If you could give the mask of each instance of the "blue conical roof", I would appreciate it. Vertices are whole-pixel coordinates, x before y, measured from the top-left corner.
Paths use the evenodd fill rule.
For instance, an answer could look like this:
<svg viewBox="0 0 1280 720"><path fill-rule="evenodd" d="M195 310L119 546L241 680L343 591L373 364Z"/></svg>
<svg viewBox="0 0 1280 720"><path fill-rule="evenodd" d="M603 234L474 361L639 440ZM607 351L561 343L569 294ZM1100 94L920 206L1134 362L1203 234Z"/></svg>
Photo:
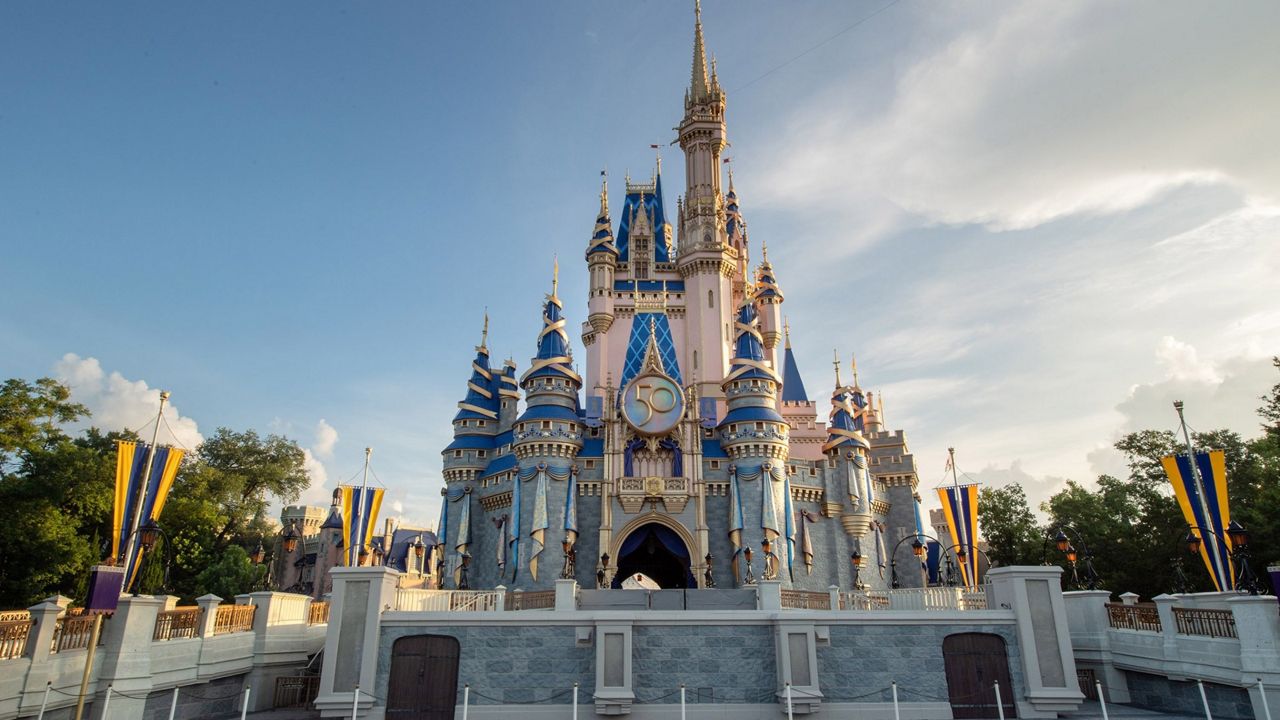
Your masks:
<svg viewBox="0 0 1280 720"><path fill-rule="evenodd" d="M538 337L537 354L533 359L531 367L522 378L522 382L532 378L552 376L560 376L580 385L582 380L573 370L568 335L564 328L566 323L562 313L562 305L553 288L552 294L548 295L543 309L543 327Z"/></svg>
<svg viewBox="0 0 1280 720"><path fill-rule="evenodd" d="M499 407L498 394L498 385L490 368L488 348L483 344L476 348L476 356L472 364L472 374L467 384L468 390L464 399L458 403L459 411L453 420L468 419L497 419Z"/></svg>
<svg viewBox="0 0 1280 720"><path fill-rule="evenodd" d="M735 324L737 335L734 345L734 354L726 381L757 378L778 380L776 373L765 364L765 356L762 337L758 329L757 315L754 304L749 300L739 308Z"/></svg>
<svg viewBox="0 0 1280 720"><path fill-rule="evenodd" d="M809 401L790 343L788 342L785 349L784 362L784 373L782 399L785 402L805 402Z"/></svg>

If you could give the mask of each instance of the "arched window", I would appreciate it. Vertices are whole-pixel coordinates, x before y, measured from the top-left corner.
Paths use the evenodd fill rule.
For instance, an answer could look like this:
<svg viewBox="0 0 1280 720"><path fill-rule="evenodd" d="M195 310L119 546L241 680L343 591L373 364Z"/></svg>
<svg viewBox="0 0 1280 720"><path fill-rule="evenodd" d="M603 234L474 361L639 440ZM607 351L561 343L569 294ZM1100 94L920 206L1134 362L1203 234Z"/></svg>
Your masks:
<svg viewBox="0 0 1280 720"><path fill-rule="evenodd" d="M692 358L693 360L693 370L697 370L699 366L698 361L698 351L694 349Z"/></svg>
<svg viewBox="0 0 1280 720"><path fill-rule="evenodd" d="M708 290L707 294L708 306L710 308L714 308L714 294L712 290Z"/></svg>

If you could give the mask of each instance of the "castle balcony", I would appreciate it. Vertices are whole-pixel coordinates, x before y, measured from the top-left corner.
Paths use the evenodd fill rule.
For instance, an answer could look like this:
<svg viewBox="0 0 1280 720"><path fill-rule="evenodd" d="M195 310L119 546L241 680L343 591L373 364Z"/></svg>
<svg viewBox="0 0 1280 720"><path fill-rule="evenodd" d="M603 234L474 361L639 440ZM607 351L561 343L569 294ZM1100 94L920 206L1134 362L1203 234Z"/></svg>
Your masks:
<svg viewBox="0 0 1280 720"><path fill-rule="evenodd" d="M621 477L617 482L617 492L619 501L627 514L637 514L648 501L662 501L668 513L675 514L682 512L691 495L691 484L689 479L684 477Z"/></svg>

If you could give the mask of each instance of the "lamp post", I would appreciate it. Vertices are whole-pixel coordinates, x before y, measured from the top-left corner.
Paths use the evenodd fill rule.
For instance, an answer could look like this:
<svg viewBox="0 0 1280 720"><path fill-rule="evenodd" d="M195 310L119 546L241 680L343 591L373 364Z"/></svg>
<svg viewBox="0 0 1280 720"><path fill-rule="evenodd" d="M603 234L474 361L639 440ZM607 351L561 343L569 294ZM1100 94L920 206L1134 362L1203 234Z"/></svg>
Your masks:
<svg viewBox="0 0 1280 720"><path fill-rule="evenodd" d="M1234 584L1237 591L1257 595L1262 591L1262 586L1249 564L1249 532L1238 521L1232 520L1225 533L1230 539L1230 558L1236 569ZM1188 532L1184 540L1190 553L1197 556L1201 551L1202 539L1196 532L1208 532L1220 541L1226 543L1227 539L1217 531L1192 525L1188 527Z"/></svg>
<svg viewBox="0 0 1280 720"><path fill-rule="evenodd" d="M576 553L575 543L566 535L562 541L562 548L564 556L564 562L561 574L561 579L573 579L575 575Z"/></svg>
<svg viewBox="0 0 1280 720"><path fill-rule="evenodd" d="M743 585L752 586L756 584L756 580L753 573L752 566L752 561L753 553L750 547L748 546L743 549L743 553L746 563L746 574Z"/></svg>
<svg viewBox="0 0 1280 720"><path fill-rule="evenodd" d="M714 557L709 551L704 558L705 563L704 584L704 588L716 588L712 570Z"/></svg>
<svg viewBox="0 0 1280 720"><path fill-rule="evenodd" d="M598 588L603 589L607 588L606 580L607 578L607 570L610 558L609 554L606 552L601 555L599 567L596 574Z"/></svg>
<svg viewBox="0 0 1280 720"><path fill-rule="evenodd" d="M1053 538L1056 549L1063 554L1069 566L1071 583L1076 589L1096 590L1100 583L1100 579L1093 565L1093 553L1089 548L1082 534L1070 525L1059 524ZM1084 575L1082 579L1078 567L1078 563L1081 558L1083 552ZM1079 550L1072 542L1073 537L1079 545ZM1045 537L1047 542L1050 530L1046 530ZM1044 562L1044 549L1042 544L1042 562Z"/></svg>
<svg viewBox="0 0 1280 720"><path fill-rule="evenodd" d="M425 565L424 566L425 550L426 547L423 541L420 533L416 538L412 546L412 551L415 558L415 569L420 577L424 573Z"/></svg>
<svg viewBox="0 0 1280 720"><path fill-rule="evenodd" d="M149 518L133 531L127 539L126 545L131 548L133 539L136 534L139 547L137 556L134 561L138 563L139 570L133 577L133 594L136 598L140 594L141 574L141 564L150 553L160 538L164 538L165 542L166 558L171 554L171 544L166 534L154 519ZM166 559L163 584L167 586L169 563ZM121 593L128 592L129 587L123 587Z"/></svg>
<svg viewBox="0 0 1280 720"><path fill-rule="evenodd" d="M471 557L470 552L463 552L461 555L461 562L458 586L458 590L469 590L469 583L468 574Z"/></svg>
<svg viewBox="0 0 1280 720"><path fill-rule="evenodd" d="M762 579L767 580L774 580L777 576L778 557L772 551L772 542L767 538L761 542L763 554L763 566Z"/></svg>
<svg viewBox="0 0 1280 720"><path fill-rule="evenodd" d="M918 559L923 557L925 546L920 537L930 537L922 533L918 533L902 537L893 547L890 554L891 562L890 561L891 570L891 588L896 589L900 588L900 583L896 569L896 552L901 545L908 540L912 540L910 545L914 557ZM922 564L922 573L925 572Z"/></svg>
<svg viewBox="0 0 1280 720"><path fill-rule="evenodd" d="M850 558L852 569L852 586L854 590L862 590L863 586L859 579L859 575L865 561L864 557L857 549L851 553Z"/></svg>

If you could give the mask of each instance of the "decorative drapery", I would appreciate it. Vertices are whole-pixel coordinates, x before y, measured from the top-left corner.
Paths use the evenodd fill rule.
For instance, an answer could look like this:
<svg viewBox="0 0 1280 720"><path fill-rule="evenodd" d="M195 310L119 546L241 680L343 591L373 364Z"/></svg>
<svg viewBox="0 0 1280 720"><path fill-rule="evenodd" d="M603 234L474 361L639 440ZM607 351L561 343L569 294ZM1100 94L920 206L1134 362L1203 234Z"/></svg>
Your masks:
<svg viewBox="0 0 1280 720"><path fill-rule="evenodd" d="M545 546L545 534L549 524L547 504L548 478L561 481L568 480L572 472L568 466L551 466L546 463L539 463L534 466L520 470L513 491L513 521L512 534L515 545L513 553L513 583L517 576L519 567L520 511L521 485L536 478L535 496L530 533L531 547L529 562L529 568L532 579L537 581L538 558Z"/></svg>
<svg viewBox="0 0 1280 720"><path fill-rule="evenodd" d="M733 548L733 556L730 561L735 582L735 586L740 585L740 572L738 564L738 556L742 551L742 534L744 526L744 515L741 500L737 470L736 466L731 465L729 469L730 482L729 507L730 514L728 535Z"/></svg>
<svg viewBox="0 0 1280 720"><path fill-rule="evenodd" d="M976 587L978 561L975 549L976 545L978 494L977 484L947 488L937 488L953 544L965 552L964 561L959 563L962 580L966 587Z"/></svg>
<svg viewBox="0 0 1280 720"><path fill-rule="evenodd" d="M818 515L802 509L798 510L797 524L800 538L799 541L802 557L808 573L811 574L814 560L814 552L812 544L811 533L808 524L818 522Z"/></svg>
<svg viewBox="0 0 1280 720"><path fill-rule="evenodd" d="M784 500L783 512L785 520L784 534L786 539L786 553L788 565L788 572L790 580L794 583L794 552L796 537L796 532L794 520L793 505L790 483L790 474L782 466L775 466L775 481L779 473L782 477Z"/></svg>
<svg viewBox="0 0 1280 720"><path fill-rule="evenodd" d="M883 577L883 571L887 568L888 562L884 537L884 525L880 523L876 523L875 530L876 549L881 576Z"/></svg>
<svg viewBox="0 0 1280 720"><path fill-rule="evenodd" d="M647 441L641 438L635 438L624 445L624 476L632 477L636 476L635 465L635 451L646 447ZM665 438L658 442L658 447L672 452L672 477L683 477L683 454L678 443L674 439Z"/></svg>
<svg viewBox="0 0 1280 720"><path fill-rule="evenodd" d="M507 548L509 540L508 528L510 516L505 514L491 519L498 533L498 540L496 544L496 555L495 559L500 575L505 569L507 558Z"/></svg>
<svg viewBox="0 0 1280 720"><path fill-rule="evenodd" d="M576 480L578 471L576 465L570 468L569 481L566 496L563 528L565 532L565 536L571 546L576 545L576 540L578 535L576 498L577 494L577 484Z"/></svg>
<svg viewBox="0 0 1280 720"><path fill-rule="evenodd" d="M467 553L471 540L471 524L470 519L471 513L470 488L466 488L458 500L452 500L452 502L462 501L462 506L459 515L453 571L453 579L456 587L461 581L461 570L463 563L463 556Z"/></svg>

